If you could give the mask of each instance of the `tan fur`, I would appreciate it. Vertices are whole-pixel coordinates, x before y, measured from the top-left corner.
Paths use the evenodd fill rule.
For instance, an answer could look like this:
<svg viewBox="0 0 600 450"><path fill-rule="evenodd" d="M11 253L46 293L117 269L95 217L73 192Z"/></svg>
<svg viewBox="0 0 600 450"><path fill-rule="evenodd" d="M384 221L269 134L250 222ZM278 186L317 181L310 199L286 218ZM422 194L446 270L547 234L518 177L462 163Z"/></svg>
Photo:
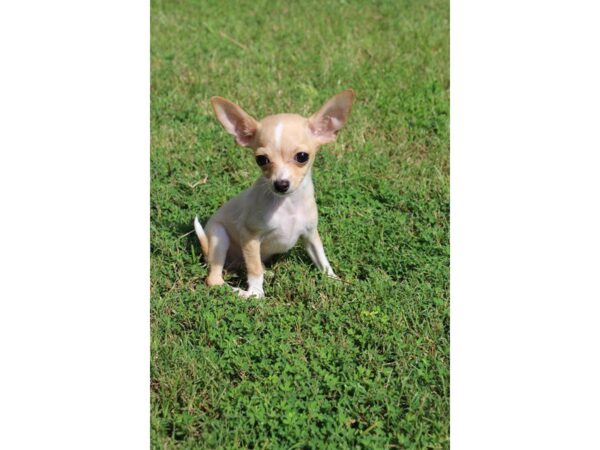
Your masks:
<svg viewBox="0 0 600 450"><path fill-rule="evenodd" d="M201 244L201 249L205 258L205 259L209 260L209 245L208 238L205 236L199 236L200 246Z"/></svg>
<svg viewBox="0 0 600 450"><path fill-rule="evenodd" d="M206 278L205 282L207 286L217 286L222 285L225 283L221 272L216 269L211 269L210 275Z"/></svg>
<svg viewBox="0 0 600 450"><path fill-rule="evenodd" d="M209 286L216 286L224 284L224 280L222 276L223 266L224 265L216 263L214 259L210 265L210 269L209 274L205 282ZM208 253L206 257L209 262L211 262L210 253Z"/></svg>
<svg viewBox="0 0 600 450"><path fill-rule="evenodd" d="M248 239L242 242L242 251L246 268L248 275L257 277L263 274L263 265L261 260L261 256L260 249L261 245L260 241L256 238L246 238Z"/></svg>
<svg viewBox="0 0 600 450"><path fill-rule="evenodd" d="M319 269L331 276L336 277L325 255L317 229L317 212L311 176L311 169L319 146L333 141L349 115L354 95L353 90L346 90L328 100L318 112L308 118L295 114L279 114L268 116L259 122L235 104L221 97L213 97L211 101L216 115L228 133L234 136L239 145L254 149L254 156L262 155L268 158L268 163L261 167L262 176L250 187L221 207L206 224L206 236L199 222L197 231L203 251L211 268L205 284L211 286L223 284L222 271L227 259L229 264L244 261L248 275L248 291L237 289L241 296L263 296L263 262L271 256L288 250L301 238L309 255ZM309 159L304 164L296 160L298 152L308 153ZM286 192L277 191L282 180L290 182Z"/></svg>

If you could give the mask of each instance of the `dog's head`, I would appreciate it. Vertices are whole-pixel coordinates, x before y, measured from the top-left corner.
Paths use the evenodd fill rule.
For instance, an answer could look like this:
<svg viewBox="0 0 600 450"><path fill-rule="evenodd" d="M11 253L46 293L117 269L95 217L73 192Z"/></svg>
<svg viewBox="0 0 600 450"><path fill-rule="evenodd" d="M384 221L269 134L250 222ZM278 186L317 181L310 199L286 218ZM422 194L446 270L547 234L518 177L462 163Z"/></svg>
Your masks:
<svg viewBox="0 0 600 450"><path fill-rule="evenodd" d="M348 89L332 97L314 114L309 119L296 114L280 114L267 116L260 123L235 104L221 97L212 97L211 100L216 116L228 133L234 136L238 144L254 150L256 162L261 169L264 177L268 179L273 192L279 195L291 194L299 187L312 165L319 146L334 141L339 130L344 126L351 111L354 94L352 90Z"/></svg>

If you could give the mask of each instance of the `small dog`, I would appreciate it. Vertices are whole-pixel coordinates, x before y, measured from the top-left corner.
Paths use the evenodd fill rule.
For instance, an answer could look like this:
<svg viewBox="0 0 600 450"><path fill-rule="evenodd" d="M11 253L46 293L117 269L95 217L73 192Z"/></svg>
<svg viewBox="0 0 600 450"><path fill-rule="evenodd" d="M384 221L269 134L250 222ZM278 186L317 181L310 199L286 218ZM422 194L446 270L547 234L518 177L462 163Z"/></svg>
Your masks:
<svg viewBox="0 0 600 450"><path fill-rule="evenodd" d="M253 149L256 162L262 171L262 176L249 188L223 205L208 221L204 230L196 217L194 221L194 227L209 267L209 274L206 280L208 286L225 284L222 274L224 266L238 266L244 261L247 271L247 290L233 288L244 298L251 296L264 297L263 285L264 263L273 255L286 252L301 238L310 257L317 267L331 277L337 278L325 254L317 228L318 216L311 173L311 169L319 146L334 141L337 134L346 122L352 107L354 92L349 88L329 99L318 112L308 118L295 114L280 114L267 116L260 123L235 104L221 97L212 97L211 101L215 114L227 132L233 136L239 145Z"/></svg>

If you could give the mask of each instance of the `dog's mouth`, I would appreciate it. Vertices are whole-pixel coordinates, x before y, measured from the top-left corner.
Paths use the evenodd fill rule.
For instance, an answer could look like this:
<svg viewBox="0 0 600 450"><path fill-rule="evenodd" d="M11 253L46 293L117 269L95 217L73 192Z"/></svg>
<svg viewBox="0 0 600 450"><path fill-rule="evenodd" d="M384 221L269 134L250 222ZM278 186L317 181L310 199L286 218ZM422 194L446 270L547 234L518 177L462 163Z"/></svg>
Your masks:
<svg viewBox="0 0 600 450"><path fill-rule="evenodd" d="M271 190L274 195L278 197L286 197L290 195L295 191L290 189L284 192L281 192L272 187Z"/></svg>

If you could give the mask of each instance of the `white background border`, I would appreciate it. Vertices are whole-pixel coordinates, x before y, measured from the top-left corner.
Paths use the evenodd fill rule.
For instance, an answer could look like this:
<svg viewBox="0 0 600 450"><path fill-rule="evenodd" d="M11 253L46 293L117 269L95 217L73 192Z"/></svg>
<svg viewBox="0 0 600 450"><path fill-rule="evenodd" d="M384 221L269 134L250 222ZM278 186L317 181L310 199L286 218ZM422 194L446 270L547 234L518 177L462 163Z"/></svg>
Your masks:
<svg viewBox="0 0 600 450"><path fill-rule="evenodd" d="M149 74L149 2L112 1L93 2L67 1L2 2L0 9L0 212L1 291L0 332L1 359L0 404L1 416L0 448L125 449L149 448Z"/></svg>
<svg viewBox="0 0 600 450"><path fill-rule="evenodd" d="M500 1L453 1L451 5L451 212L451 441L453 449L566 449L599 448L600 359L599 288L600 219L599 130L600 91L598 2Z"/></svg>

